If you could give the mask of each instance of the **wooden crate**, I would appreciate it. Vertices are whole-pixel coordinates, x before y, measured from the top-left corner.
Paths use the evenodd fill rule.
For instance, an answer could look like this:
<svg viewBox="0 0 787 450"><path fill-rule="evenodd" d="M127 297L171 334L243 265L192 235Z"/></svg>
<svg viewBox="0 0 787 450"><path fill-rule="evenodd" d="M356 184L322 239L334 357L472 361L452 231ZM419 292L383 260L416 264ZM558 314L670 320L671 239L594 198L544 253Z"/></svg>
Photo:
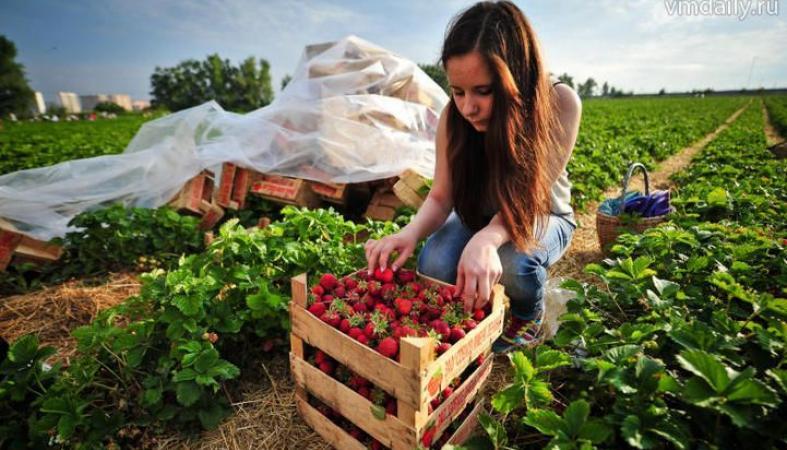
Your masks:
<svg viewBox="0 0 787 450"><path fill-rule="evenodd" d="M170 206L179 211L202 215L201 209L202 201L211 202L214 188L214 175L212 171L204 170L193 178L189 180L174 198L169 203Z"/></svg>
<svg viewBox="0 0 787 450"><path fill-rule="evenodd" d="M260 174L252 184L251 188L251 192L262 197L275 202L312 208L318 206L319 200L306 180L278 176L265 174Z"/></svg>
<svg viewBox="0 0 787 450"><path fill-rule="evenodd" d="M391 190L385 187L383 187L378 189L372 197L364 215L364 217L375 220L393 220L396 214L397 209L401 208L404 204Z"/></svg>
<svg viewBox="0 0 787 450"><path fill-rule="evenodd" d="M214 199L215 203L222 208L236 210L245 207L245 199L250 187L250 180L251 176L249 170L239 167L234 164L226 161L222 166L222 174L218 189L216 191Z"/></svg>
<svg viewBox="0 0 787 450"><path fill-rule="evenodd" d="M427 179L413 170L409 169L400 175L399 180L394 184L392 189L395 195L406 205L415 208L420 208L427 196L422 193L427 186Z"/></svg>
<svg viewBox="0 0 787 450"><path fill-rule="evenodd" d="M12 224L4 220L0 219L0 271L5 270L11 262L17 263L31 262L36 264L50 262L58 260L62 255L62 247L58 245L33 238L20 231Z"/></svg>
<svg viewBox="0 0 787 450"><path fill-rule="evenodd" d="M326 201L340 205L344 205L347 201L348 185L339 183L329 183L311 182L311 189L318 197Z"/></svg>
<svg viewBox="0 0 787 450"><path fill-rule="evenodd" d="M208 202L203 200L200 207L200 211L202 212L202 218L199 224L199 229L204 230L210 230L215 226L224 215L224 210L214 202Z"/></svg>
<svg viewBox="0 0 787 450"><path fill-rule="evenodd" d="M305 273L291 280L292 296L290 311L292 328L291 337L291 370L296 382L296 394L301 404L308 402L308 394L312 394L386 446L395 450L416 448L425 432L433 432L435 442L450 424L475 397L491 371L492 357L488 359L455 390L454 394L429 415L428 409L430 401L441 392L479 356L488 353L492 344L502 333L504 313L504 295L502 286L494 286L491 313L461 340L439 357L435 357L434 343L431 338L408 337L400 339L400 362L389 359L321 321L306 309L308 283ZM386 415L383 421L374 417L371 402L310 364L304 358L304 344L318 348L341 364L365 378L397 399L397 416ZM336 439L331 428L323 424L313 427L327 440ZM303 417L307 420L313 419L307 412ZM340 436L341 445L348 436Z"/></svg>

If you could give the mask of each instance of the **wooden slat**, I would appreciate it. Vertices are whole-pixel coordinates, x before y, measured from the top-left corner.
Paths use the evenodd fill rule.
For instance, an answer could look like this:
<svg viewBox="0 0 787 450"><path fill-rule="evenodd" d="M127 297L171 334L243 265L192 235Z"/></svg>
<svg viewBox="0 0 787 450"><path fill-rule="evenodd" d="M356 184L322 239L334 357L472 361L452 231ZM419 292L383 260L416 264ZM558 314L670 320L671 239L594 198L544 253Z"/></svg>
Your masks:
<svg viewBox="0 0 787 450"><path fill-rule="evenodd" d="M221 178L219 183L219 187L215 193L215 202L220 206L226 208L230 206L237 167L235 164L226 161L222 166Z"/></svg>
<svg viewBox="0 0 787 450"><path fill-rule="evenodd" d="M366 446L351 436L309 404L307 400L296 397L296 405L304 421L326 441L336 449L349 450L366 450Z"/></svg>
<svg viewBox="0 0 787 450"><path fill-rule="evenodd" d="M405 184L400 182L394 185L393 190L397 197L406 205L415 208L420 208L424 202L426 198L421 197L418 193Z"/></svg>
<svg viewBox="0 0 787 450"><path fill-rule="evenodd" d="M448 440L446 444L455 445L461 445L471 436L478 423L478 416L483 409L483 402L478 401L475 407L471 411L462 423Z"/></svg>
<svg viewBox="0 0 787 450"><path fill-rule="evenodd" d="M299 337L307 344L318 348L363 377L368 379L377 386L399 399L407 402L414 406L422 403L419 394L420 389L419 378L415 372L390 359L383 356L374 350L352 339L321 321L295 302L290 304L292 333Z"/></svg>
<svg viewBox="0 0 787 450"><path fill-rule="evenodd" d="M426 183L427 178L424 177L412 169L407 169L399 176L399 180L396 184L401 183L407 186L411 189L417 193Z"/></svg>
<svg viewBox="0 0 787 450"><path fill-rule="evenodd" d="M291 354L291 371L297 383L305 387L308 392L314 395L322 401L386 446L393 449L411 449L417 446L414 429L401 422L398 418L388 414L382 420L375 418L371 410L372 403L351 389L315 368L302 359Z"/></svg>

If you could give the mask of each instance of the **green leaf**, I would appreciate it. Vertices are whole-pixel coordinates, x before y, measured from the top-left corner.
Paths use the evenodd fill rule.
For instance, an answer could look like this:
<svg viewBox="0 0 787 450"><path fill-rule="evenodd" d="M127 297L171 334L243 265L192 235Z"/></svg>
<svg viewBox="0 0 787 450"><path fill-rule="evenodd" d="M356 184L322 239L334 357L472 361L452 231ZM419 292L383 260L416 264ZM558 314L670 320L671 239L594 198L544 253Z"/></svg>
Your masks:
<svg viewBox="0 0 787 450"><path fill-rule="evenodd" d="M728 194L726 190L720 187L716 187L707 194L706 198L706 202L711 206L717 206L726 207L728 203Z"/></svg>
<svg viewBox="0 0 787 450"><path fill-rule="evenodd" d="M68 439L72 436L75 431L78 424L78 419L71 415L63 415L58 421L57 429L59 437L64 440Z"/></svg>
<svg viewBox="0 0 787 450"><path fill-rule="evenodd" d="M21 337L14 342L10 347L7 354L8 360L15 363L25 363L31 361L35 358L38 348L39 342L37 336L33 334L29 334Z"/></svg>
<svg viewBox="0 0 787 450"><path fill-rule="evenodd" d="M219 361L219 355L217 350L212 348L203 352L195 359L193 368L200 373L205 373L213 366Z"/></svg>
<svg viewBox="0 0 787 450"><path fill-rule="evenodd" d="M515 369L515 376L519 377L527 381L533 378L535 374L535 370L530 360L525 356L523 352L518 351L511 354L509 354L509 358Z"/></svg>
<svg viewBox="0 0 787 450"><path fill-rule="evenodd" d="M536 367L539 372L545 372L563 366L567 366L571 364L571 359L568 354L555 350L540 346L538 346L536 354Z"/></svg>
<svg viewBox="0 0 787 450"><path fill-rule="evenodd" d="M545 406L551 403L553 399L549 383L538 379L533 379L527 387L526 396L527 408L537 408Z"/></svg>
<svg viewBox="0 0 787 450"><path fill-rule="evenodd" d="M667 280L663 280L658 278L654 276L652 278L654 286L658 292L661 296L670 297L674 295L679 291L680 287L678 284Z"/></svg>
<svg viewBox="0 0 787 450"><path fill-rule="evenodd" d="M583 400L575 400L568 406L564 412L563 417L566 424L566 433L573 437L578 435L581 428L588 418L590 407L587 401Z"/></svg>
<svg viewBox="0 0 787 450"><path fill-rule="evenodd" d="M385 420L386 416L386 411L384 407L380 405L375 404L371 404L370 409L372 416L378 420Z"/></svg>
<svg viewBox="0 0 787 450"><path fill-rule="evenodd" d="M623 421L621 425L621 434L628 444L635 448L641 448L639 449L648 448L643 446L643 435L641 431L641 422L638 416L634 415L628 415Z"/></svg>
<svg viewBox="0 0 787 450"><path fill-rule="evenodd" d="M196 371L190 368L186 368L179 371L174 375L173 380L174 382L178 382L194 380L198 374Z"/></svg>
<svg viewBox="0 0 787 450"><path fill-rule="evenodd" d="M714 356L702 350L684 350L677 356L677 360L683 368L691 372L705 380L717 393L723 392L729 383L729 379L724 365Z"/></svg>
<svg viewBox="0 0 787 450"><path fill-rule="evenodd" d="M491 403L494 409L502 414L506 415L515 409L523 406L525 399L525 392L521 384L513 384L493 395Z"/></svg>
<svg viewBox="0 0 787 450"><path fill-rule="evenodd" d="M508 439L505 427L485 413L481 413L478 417L478 421L489 437L495 448L501 448L507 445Z"/></svg>
<svg viewBox="0 0 787 450"><path fill-rule="evenodd" d="M587 440L595 444L598 444L604 441L611 435L613 430L606 424L599 419L590 419L581 427L578 438L581 439Z"/></svg>
<svg viewBox="0 0 787 450"><path fill-rule="evenodd" d="M176 384L176 398L179 403L184 406L190 406L198 401L202 393L202 388L193 381L185 381Z"/></svg>
<svg viewBox="0 0 787 450"><path fill-rule="evenodd" d="M544 409L532 409L527 412L527 414L523 420L523 423L536 429L543 434L550 436L557 436L561 430L565 431L567 426L564 420L553 411Z"/></svg>
<svg viewBox="0 0 787 450"><path fill-rule="evenodd" d="M142 402L144 406L151 406L157 403L161 400L162 396L162 392L161 388L149 388L144 391Z"/></svg>
<svg viewBox="0 0 787 450"><path fill-rule="evenodd" d="M207 430L215 429L230 412L227 408L223 407L217 402L211 402L209 406L200 410L198 414L198 417L203 428Z"/></svg>
<svg viewBox="0 0 787 450"><path fill-rule="evenodd" d="M693 377L685 383L683 390L682 400L699 406L708 407L718 402L719 398L710 386L702 379L698 377Z"/></svg>
<svg viewBox="0 0 787 450"><path fill-rule="evenodd" d="M777 393L771 388L759 380L755 379L746 379L740 382L733 381L727 393L727 398L729 401L752 404L758 404L766 406L774 407L778 405L779 401Z"/></svg>

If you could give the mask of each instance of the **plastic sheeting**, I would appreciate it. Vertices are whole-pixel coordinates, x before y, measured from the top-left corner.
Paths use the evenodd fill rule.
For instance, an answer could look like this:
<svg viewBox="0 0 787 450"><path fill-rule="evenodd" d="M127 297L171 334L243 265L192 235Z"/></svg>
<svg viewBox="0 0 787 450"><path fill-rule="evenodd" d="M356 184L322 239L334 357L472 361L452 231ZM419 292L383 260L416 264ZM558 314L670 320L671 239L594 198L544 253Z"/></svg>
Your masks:
<svg viewBox="0 0 787 450"><path fill-rule="evenodd" d="M270 105L245 114L228 113L213 101L145 123L122 154L70 161L48 167L26 170L0 176L0 216L30 235L44 240L65 235L70 220L81 212L119 202L127 206L158 207L168 202L188 180L207 167L220 175L219 164L229 162L258 171L325 182L346 183L361 182L395 176L409 167L428 177L432 177L435 155L434 142L439 114L449 99L443 90L412 62L355 36L349 36L337 42L307 46L291 81Z"/></svg>

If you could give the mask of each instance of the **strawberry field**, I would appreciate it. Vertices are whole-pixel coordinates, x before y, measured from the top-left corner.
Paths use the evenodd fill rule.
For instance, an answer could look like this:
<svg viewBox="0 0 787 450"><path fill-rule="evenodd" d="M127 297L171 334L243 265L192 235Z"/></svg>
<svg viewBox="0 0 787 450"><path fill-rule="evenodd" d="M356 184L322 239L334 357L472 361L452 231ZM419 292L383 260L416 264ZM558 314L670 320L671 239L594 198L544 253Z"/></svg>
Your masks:
<svg viewBox="0 0 787 450"><path fill-rule="evenodd" d="M786 446L787 345L787 175L784 162L765 149L763 103L772 122L784 134L787 117L787 96L702 98L641 98L586 101L579 139L569 169L577 212L590 213L608 188L618 185L629 161L641 161L651 168L712 132L737 111L744 111L672 177L675 212L671 221L638 235L621 235L608 258L600 257L563 284L577 295L568 304L556 337L541 346L497 359L496 371L511 371L493 386L475 436L464 444L469 448L746 448L753 439L766 449ZM347 338L346 351L378 355L392 374L407 360L404 339L410 336L427 339L436 357L457 354L459 346L478 335L493 310L462 311L449 288L420 283L411 270L352 275L365 266L363 242L394 232L411 217L403 213L393 221L350 220L332 209L309 210L258 201L246 210L228 216L216 227L214 240L205 242L197 220L166 208L146 210L115 207L78 216L75 223L84 229L63 237L64 257L49 266L13 266L0 274L3 295L19 294L76 277L99 277L118 269L142 272L140 293L73 330L78 354L65 362L33 335L16 338L0 368L0 445L4 448L154 448L160 436L198 437L200 431L221 428L237 410L227 393L260 382L260 365L287 358L289 349L291 278L309 273L308 316ZM417 446L438 448L457 430L456 423L476 414L463 396L472 391L469 380L487 376L486 351L466 357L466 368L429 385L424 416L452 410L453 427L428 427L411 403L397 401L395 385L374 384L364 368L307 342L303 349L304 371L292 376L331 380L388 423L416 430ZM122 150L144 119L132 116L112 122L5 124L0 133L0 148L5 156L0 173ZM314 395L309 403L335 432L371 448L391 447L386 430L373 421L360 427L352 410L338 410ZM273 220L265 228L249 227L263 214ZM266 443L266 448L298 447L290 442ZM412 427L401 418L413 407ZM592 284L575 280L581 275L594 277Z"/></svg>

